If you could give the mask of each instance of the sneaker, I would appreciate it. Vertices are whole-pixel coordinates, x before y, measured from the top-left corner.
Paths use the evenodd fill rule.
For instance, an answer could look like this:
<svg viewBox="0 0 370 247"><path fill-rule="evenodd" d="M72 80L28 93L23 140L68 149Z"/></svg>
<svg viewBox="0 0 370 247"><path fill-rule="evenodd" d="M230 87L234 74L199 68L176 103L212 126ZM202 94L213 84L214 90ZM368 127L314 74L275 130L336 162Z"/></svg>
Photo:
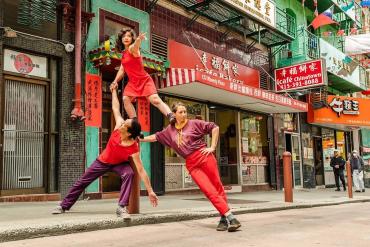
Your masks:
<svg viewBox="0 0 370 247"><path fill-rule="evenodd" d="M228 228L228 232L235 232L240 226L241 228L241 223L236 219L235 218L231 220Z"/></svg>
<svg viewBox="0 0 370 247"><path fill-rule="evenodd" d="M57 206L52 212L52 214L61 214L65 213L65 211L61 206Z"/></svg>
<svg viewBox="0 0 370 247"><path fill-rule="evenodd" d="M117 218L118 217L124 219L130 219L131 217L129 213L128 212L126 207L119 206L116 211Z"/></svg>
<svg viewBox="0 0 370 247"><path fill-rule="evenodd" d="M362 192L365 192L365 189L362 189Z"/></svg>
<svg viewBox="0 0 370 247"><path fill-rule="evenodd" d="M338 188L334 191L340 191L340 189Z"/></svg>
<svg viewBox="0 0 370 247"><path fill-rule="evenodd" d="M228 230L228 224L227 220L220 220L218 225L216 229L218 231L224 231Z"/></svg>
<svg viewBox="0 0 370 247"><path fill-rule="evenodd" d="M355 192L360 193L362 191L360 190L355 190Z"/></svg>

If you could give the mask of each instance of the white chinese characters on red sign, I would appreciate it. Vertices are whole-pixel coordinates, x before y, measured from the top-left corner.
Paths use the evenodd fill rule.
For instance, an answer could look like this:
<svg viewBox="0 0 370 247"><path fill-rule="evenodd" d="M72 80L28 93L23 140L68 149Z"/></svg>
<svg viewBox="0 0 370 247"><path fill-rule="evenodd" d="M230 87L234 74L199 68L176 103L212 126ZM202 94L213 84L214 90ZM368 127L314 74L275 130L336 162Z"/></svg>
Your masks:
<svg viewBox="0 0 370 247"><path fill-rule="evenodd" d="M322 70L323 66L322 65L322 60L316 60L300 64L282 68L276 69L275 72L276 91L286 91L300 89L304 88L321 86L325 84L325 78L324 74Z"/></svg>

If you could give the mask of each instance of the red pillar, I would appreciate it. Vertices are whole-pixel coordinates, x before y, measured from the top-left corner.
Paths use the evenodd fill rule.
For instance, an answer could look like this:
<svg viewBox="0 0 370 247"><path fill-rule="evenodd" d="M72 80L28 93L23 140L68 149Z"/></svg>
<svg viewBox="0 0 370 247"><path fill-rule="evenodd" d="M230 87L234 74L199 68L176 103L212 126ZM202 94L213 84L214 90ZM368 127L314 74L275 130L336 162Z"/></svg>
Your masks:
<svg viewBox="0 0 370 247"><path fill-rule="evenodd" d="M284 190L285 202L293 202L292 180L292 172L291 153L289 152L284 152L283 155L283 163L284 183Z"/></svg>

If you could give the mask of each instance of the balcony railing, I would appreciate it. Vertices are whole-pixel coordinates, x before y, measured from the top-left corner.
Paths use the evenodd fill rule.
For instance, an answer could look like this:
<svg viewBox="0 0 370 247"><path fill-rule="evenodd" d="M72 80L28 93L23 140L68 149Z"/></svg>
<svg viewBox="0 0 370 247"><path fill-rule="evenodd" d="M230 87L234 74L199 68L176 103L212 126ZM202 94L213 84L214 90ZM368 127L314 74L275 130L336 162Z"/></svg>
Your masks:
<svg viewBox="0 0 370 247"><path fill-rule="evenodd" d="M296 28L296 19L285 11L286 10L283 10L278 7L276 7L276 25L277 29L284 33L288 34L288 35L294 39L296 36L297 31Z"/></svg>

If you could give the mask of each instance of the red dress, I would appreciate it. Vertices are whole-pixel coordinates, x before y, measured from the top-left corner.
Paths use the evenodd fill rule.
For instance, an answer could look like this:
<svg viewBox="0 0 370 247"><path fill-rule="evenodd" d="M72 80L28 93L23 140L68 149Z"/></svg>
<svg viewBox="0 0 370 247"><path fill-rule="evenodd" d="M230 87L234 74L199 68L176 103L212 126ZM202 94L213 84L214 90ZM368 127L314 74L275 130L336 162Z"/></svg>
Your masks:
<svg viewBox="0 0 370 247"><path fill-rule="evenodd" d="M124 90L123 94L124 96L141 97L149 96L157 93L157 91L153 80L150 76L144 69L143 63L142 61L142 57L134 57L131 53L127 51L123 51L121 63L124 69L128 76L129 80Z"/></svg>

